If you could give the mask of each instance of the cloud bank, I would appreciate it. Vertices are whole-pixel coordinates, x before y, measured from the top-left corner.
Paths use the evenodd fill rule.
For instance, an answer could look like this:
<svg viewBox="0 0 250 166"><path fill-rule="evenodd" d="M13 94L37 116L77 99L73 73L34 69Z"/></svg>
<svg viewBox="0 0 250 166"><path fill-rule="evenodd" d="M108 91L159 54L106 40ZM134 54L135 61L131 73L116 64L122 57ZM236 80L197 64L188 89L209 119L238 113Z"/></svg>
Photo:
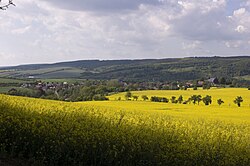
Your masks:
<svg viewBox="0 0 250 166"><path fill-rule="evenodd" d="M28 63L37 63L61 61L81 59L126 59L149 58L184 57L189 56L209 56L220 55L224 56L239 55L249 55L250 51L250 0L240 0L236 2L233 0L121 0L85 0L87 1L75 0L70 1L62 0L24 0L16 2L17 7L8 9L0 14L1 21L0 30L1 39L0 41L1 59L0 66Z"/></svg>

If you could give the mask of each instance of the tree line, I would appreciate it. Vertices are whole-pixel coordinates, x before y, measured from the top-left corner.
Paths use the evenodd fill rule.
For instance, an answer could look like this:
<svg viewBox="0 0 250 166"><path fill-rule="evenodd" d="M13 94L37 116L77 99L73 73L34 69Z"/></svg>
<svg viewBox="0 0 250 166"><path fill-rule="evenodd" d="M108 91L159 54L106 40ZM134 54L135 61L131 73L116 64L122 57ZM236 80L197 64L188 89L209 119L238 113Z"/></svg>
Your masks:
<svg viewBox="0 0 250 166"><path fill-rule="evenodd" d="M124 97L127 99L134 100L138 100L140 96L133 95L129 95L130 91L149 90L163 90L161 89L177 90L181 89L183 90L187 90L187 88L183 83L177 82L168 83L169 86L156 82L152 83L148 82L142 83L135 83L127 82L116 80L82 80L79 82L75 82L69 83L65 85L63 83L43 82L40 81L25 83L30 86L26 87L22 86L24 83L19 83L19 87L13 88L9 90L7 94L11 95L31 97L49 99L55 100L70 101L80 101L103 100L109 100L106 96L122 92L127 92L128 96ZM173 101L177 100L179 101L182 99L176 98L168 99L156 97L151 101L162 101L166 102L170 100ZM204 84L203 89L209 89L211 86L208 84ZM142 100L149 100L148 96L142 96ZM6 83L6 87L15 85L10 83ZM197 91L198 87L196 86L192 88ZM189 100L183 101L185 105L185 103L189 103ZM200 102L199 95L197 101ZM191 97L195 99L195 96ZM52 85L54 86L47 86Z"/></svg>
<svg viewBox="0 0 250 166"><path fill-rule="evenodd" d="M199 105L201 101L202 102L207 106L211 104L212 104L212 96L208 95L207 95L203 97L200 95L193 95L186 100L185 101L182 95L178 96L180 97L173 96L169 99L165 97L153 96L150 97L150 101L153 102L174 103L172 104L189 104L193 103L194 105L198 104ZM129 91L130 92L126 92L125 97L126 100L136 100L136 102L139 98L139 96L135 95L134 95ZM243 98L241 96L237 96L233 101L238 107L241 107L241 103L243 102ZM148 101L149 99L149 97L145 95L142 95L141 98L144 101ZM221 105L225 102L221 99L218 99L217 102L218 105ZM119 100L121 99L120 97Z"/></svg>

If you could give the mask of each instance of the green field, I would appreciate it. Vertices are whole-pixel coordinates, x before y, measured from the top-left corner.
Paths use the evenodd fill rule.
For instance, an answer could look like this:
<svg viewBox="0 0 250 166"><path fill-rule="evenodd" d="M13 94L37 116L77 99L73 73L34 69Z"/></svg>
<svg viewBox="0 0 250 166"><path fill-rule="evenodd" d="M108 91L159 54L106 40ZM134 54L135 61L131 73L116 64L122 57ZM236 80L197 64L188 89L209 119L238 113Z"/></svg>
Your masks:
<svg viewBox="0 0 250 166"><path fill-rule="evenodd" d="M3 78L5 77L1 78L0 76L0 84L15 84L28 83L33 81L31 80L20 79L10 78Z"/></svg>
<svg viewBox="0 0 250 166"><path fill-rule="evenodd" d="M248 75L244 76L236 77L237 79L241 79L250 81L250 75Z"/></svg>
<svg viewBox="0 0 250 166"><path fill-rule="evenodd" d="M146 101L116 101L117 97L123 97L124 93L114 95L110 97L111 101L99 102L98 101L71 103L19 97L15 97L0 95L0 155L5 156L24 159L36 165L208 165L241 165L246 166L250 165L250 91L243 89L210 89L212 90L184 91L149 91L131 92L135 95L162 96L168 97L182 95L186 98L192 94L211 95L213 99L222 98L226 103L219 107L214 101L211 106L187 104L157 103ZM238 107L232 102L235 97L241 95L244 100L242 107Z"/></svg>
<svg viewBox="0 0 250 166"><path fill-rule="evenodd" d="M0 93L6 93L13 88L18 89L19 87L12 86L9 86L5 87L0 87Z"/></svg>
<svg viewBox="0 0 250 166"><path fill-rule="evenodd" d="M31 80L22 79L8 78L1 78L0 76L0 93L7 93L10 89L14 88L16 89L20 88L20 85L24 83L30 83L33 81Z"/></svg>
<svg viewBox="0 0 250 166"><path fill-rule="evenodd" d="M40 78L43 79L48 79L53 78L57 79L72 78L77 78L81 77L82 73L86 71L83 69L71 67L52 67L50 68L33 69L27 70L7 70L1 71L0 69L0 77L4 77L23 78L27 78L30 76L32 76L38 79Z"/></svg>
<svg viewBox="0 0 250 166"><path fill-rule="evenodd" d="M52 82L57 83L57 82L61 83L66 82L72 84L78 82L79 82L85 81L85 79L77 79L71 78L65 79L67 78L64 78L60 79L38 79L41 80L43 82Z"/></svg>

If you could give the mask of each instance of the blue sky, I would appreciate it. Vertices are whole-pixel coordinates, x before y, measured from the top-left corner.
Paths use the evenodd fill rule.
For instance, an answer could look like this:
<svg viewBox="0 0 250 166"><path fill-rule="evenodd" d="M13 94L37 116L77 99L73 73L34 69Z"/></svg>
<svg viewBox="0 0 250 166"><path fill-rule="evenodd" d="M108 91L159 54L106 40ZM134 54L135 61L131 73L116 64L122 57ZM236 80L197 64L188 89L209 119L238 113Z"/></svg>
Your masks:
<svg viewBox="0 0 250 166"><path fill-rule="evenodd" d="M223 56L246 55L250 55L250 0L104 0L26 0L13 0L17 7L11 7L5 11L0 11L0 33L1 37L0 42L0 66L35 63L47 63L72 60L87 59L132 59L186 57L191 56ZM2 0L2 5L7 1Z"/></svg>

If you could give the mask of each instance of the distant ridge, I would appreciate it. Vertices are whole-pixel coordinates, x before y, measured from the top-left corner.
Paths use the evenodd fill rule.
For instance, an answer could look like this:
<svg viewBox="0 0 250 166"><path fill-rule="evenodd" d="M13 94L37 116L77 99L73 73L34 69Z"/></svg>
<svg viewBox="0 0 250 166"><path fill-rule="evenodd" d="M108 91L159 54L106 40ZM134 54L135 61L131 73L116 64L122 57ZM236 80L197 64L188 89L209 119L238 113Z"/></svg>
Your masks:
<svg viewBox="0 0 250 166"><path fill-rule="evenodd" d="M10 67L6 67L0 68L0 77L28 78L29 76L33 76L36 78L72 78L95 79L114 79L136 81L160 81L183 80L191 80L210 77L245 77L250 76L250 56L244 56L222 57L214 56L216 57L197 57L177 58L155 59L146 59L124 60L84 60L61 62L49 64L33 64Z"/></svg>

